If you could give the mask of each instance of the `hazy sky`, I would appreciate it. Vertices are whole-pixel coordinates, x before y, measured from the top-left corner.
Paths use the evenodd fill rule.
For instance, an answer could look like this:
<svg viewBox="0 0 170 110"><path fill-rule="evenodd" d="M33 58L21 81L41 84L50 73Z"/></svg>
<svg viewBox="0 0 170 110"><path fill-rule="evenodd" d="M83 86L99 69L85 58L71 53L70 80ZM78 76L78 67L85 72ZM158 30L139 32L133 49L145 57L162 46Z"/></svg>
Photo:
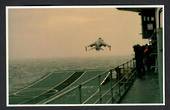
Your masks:
<svg viewBox="0 0 170 110"><path fill-rule="evenodd" d="M80 56L84 57L89 56L118 55L128 55L133 53L133 49L132 46L137 43L144 44L148 41L142 39L141 34L140 36L141 30L141 25L140 16L134 12L122 11L112 8L66 8L58 8L56 9L9 9L9 54L10 59L23 58L43 58L66 57L76 57ZM112 51L109 51L107 48L103 51L98 52L94 51L86 52L84 48L87 45L95 41L98 37L102 37L104 40L106 42L112 46Z"/></svg>

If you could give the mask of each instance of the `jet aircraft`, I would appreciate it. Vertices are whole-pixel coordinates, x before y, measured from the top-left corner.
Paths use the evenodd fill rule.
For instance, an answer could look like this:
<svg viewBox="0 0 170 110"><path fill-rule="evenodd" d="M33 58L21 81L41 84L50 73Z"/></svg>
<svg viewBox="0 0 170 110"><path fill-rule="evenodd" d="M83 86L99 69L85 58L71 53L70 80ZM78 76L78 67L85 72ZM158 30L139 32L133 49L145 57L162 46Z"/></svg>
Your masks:
<svg viewBox="0 0 170 110"><path fill-rule="evenodd" d="M96 41L93 43L85 47L86 52L87 51L95 49L96 51L105 50L101 47L108 47L111 52L111 45L105 43L103 39L102 38L98 38L97 41Z"/></svg>

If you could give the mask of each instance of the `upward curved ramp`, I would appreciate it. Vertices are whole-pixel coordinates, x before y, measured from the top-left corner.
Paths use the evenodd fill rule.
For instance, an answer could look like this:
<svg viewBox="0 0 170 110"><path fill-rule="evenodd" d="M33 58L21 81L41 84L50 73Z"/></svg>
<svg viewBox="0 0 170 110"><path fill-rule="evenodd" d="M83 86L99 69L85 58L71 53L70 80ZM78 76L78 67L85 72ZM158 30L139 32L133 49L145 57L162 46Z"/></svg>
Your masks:
<svg viewBox="0 0 170 110"><path fill-rule="evenodd" d="M22 91L21 92L16 94L17 95L11 95L10 98L10 103L13 104L35 104L46 98L47 98L55 94L63 89L72 83L84 73L84 71L77 71L79 72L75 72L68 77L64 81L58 82L57 79L58 79L56 74L52 74L48 77L40 82L36 84L31 87L27 88L26 90ZM70 72L69 72L65 74L70 74ZM55 83L55 81L57 82L59 83ZM39 91L36 90L39 89ZM53 81L51 80L54 79Z"/></svg>

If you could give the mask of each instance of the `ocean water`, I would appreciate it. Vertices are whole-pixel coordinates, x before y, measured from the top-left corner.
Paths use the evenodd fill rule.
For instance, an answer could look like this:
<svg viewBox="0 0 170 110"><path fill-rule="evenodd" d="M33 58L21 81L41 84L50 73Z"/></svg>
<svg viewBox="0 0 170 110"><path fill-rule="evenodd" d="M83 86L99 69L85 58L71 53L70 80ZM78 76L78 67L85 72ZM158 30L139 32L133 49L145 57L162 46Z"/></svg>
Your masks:
<svg viewBox="0 0 170 110"><path fill-rule="evenodd" d="M102 70L106 70L110 68L114 68L114 67L119 65L127 61L133 57L127 56L110 56L108 57L98 57L80 58L62 58L44 59L27 59L17 60L13 60L9 62L9 92L11 93L15 92L20 89L36 81L42 77L49 74L50 73L56 71L54 72L67 71L86 70L93 69L93 70L97 70L101 69Z"/></svg>

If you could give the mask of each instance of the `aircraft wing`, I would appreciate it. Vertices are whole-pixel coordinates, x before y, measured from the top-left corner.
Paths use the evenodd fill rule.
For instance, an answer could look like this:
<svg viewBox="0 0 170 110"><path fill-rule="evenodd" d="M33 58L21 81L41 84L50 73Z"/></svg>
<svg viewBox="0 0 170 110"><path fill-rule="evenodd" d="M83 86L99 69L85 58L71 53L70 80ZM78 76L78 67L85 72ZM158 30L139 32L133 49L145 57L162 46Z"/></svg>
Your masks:
<svg viewBox="0 0 170 110"><path fill-rule="evenodd" d="M89 45L88 46L88 47L92 47L96 45L97 44L93 43Z"/></svg>
<svg viewBox="0 0 170 110"><path fill-rule="evenodd" d="M111 52L111 45L107 44L104 42L102 44L105 48L107 46Z"/></svg>

